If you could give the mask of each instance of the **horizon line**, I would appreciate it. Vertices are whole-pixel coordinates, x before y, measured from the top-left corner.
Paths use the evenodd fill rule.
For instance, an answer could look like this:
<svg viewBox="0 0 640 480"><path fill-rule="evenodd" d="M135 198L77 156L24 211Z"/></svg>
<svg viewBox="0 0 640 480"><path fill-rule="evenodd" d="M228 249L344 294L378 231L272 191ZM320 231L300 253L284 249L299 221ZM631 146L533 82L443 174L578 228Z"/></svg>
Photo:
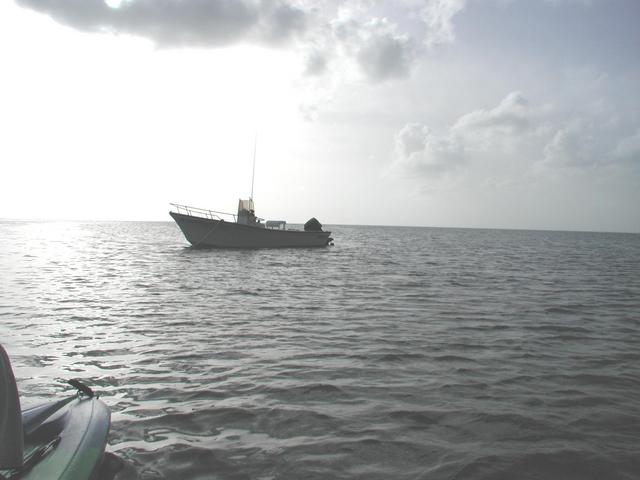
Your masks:
<svg viewBox="0 0 640 480"><path fill-rule="evenodd" d="M558 229L546 227L533 227L525 228L521 227L455 226L421 225L381 224L334 223L330 222L324 222L323 225L331 226L358 227L404 228L420 228L470 230L486 230L544 232L587 233L602 233L625 234L640 234L640 229L633 231L598 230L592 229ZM175 223L171 220L127 219L69 219L59 218L55 219L35 218L18 218L0 217L0 222L64 223ZM304 225L304 222L287 222L288 224L297 225Z"/></svg>

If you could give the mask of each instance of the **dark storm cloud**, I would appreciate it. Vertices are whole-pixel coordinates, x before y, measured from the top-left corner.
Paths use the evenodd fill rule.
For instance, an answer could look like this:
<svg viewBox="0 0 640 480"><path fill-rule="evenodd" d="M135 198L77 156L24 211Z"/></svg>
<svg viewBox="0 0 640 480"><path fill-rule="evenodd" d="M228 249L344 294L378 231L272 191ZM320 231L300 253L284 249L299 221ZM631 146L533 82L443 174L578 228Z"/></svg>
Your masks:
<svg viewBox="0 0 640 480"><path fill-rule="evenodd" d="M61 23L83 31L103 31L128 34L149 38L159 46L168 47L195 46L222 46L245 40L250 40L272 44L286 43L298 34L303 34L307 24L307 12L292 5L276 0L249 1L235 0L125 0L116 8L112 8L102 0L16 0L19 5L47 14Z"/></svg>

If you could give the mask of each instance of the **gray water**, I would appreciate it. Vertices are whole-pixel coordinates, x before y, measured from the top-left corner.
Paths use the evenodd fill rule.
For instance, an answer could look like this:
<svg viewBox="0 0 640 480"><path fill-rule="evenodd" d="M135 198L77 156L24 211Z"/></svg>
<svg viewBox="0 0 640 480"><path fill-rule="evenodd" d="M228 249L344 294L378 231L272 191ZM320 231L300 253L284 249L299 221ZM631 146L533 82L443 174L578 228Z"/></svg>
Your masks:
<svg viewBox="0 0 640 480"><path fill-rule="evenodd" d="M622 234L335 226L336 246L323 249L210 251L190 249L173 223L88 223L0 222L0 339L11 356L24 406L70 391L63 380L80 377L99 391L113 413L108 449L127 463L118 478L169 479L634 479L640 477L640 235Z"/></svg>

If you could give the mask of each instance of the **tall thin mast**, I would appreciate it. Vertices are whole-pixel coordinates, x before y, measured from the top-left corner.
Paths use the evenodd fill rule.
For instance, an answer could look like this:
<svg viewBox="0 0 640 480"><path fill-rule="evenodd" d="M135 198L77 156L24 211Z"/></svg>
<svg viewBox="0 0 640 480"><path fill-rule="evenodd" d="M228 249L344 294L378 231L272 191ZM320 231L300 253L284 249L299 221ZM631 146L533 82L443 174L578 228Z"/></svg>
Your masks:
<svg viewBox="0 0 640 480"><path fill-rule="evenodd" d="M257 139L257 132L255 133L254 142L254 149L253 160L252 179L251 192L250 199L253 200L254 183L255 175L255 163L256 159Z"/></svg>

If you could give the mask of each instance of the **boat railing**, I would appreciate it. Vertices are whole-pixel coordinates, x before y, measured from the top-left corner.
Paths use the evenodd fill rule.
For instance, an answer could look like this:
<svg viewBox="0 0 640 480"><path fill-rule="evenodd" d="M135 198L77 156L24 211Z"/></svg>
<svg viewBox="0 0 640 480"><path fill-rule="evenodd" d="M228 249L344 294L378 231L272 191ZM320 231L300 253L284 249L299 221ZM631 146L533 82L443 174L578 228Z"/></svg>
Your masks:
<svg viewBox="0 0 640 480"><path fill-rule="evenodd" d="M185 214L190 216L194 216L204 218L215 220L225 220L224 216L228 219L232 218L235 223L236 221L236 215L231 213L216 211L181 204L171 203L170 205L176 209L176 213Z"/></svg>

